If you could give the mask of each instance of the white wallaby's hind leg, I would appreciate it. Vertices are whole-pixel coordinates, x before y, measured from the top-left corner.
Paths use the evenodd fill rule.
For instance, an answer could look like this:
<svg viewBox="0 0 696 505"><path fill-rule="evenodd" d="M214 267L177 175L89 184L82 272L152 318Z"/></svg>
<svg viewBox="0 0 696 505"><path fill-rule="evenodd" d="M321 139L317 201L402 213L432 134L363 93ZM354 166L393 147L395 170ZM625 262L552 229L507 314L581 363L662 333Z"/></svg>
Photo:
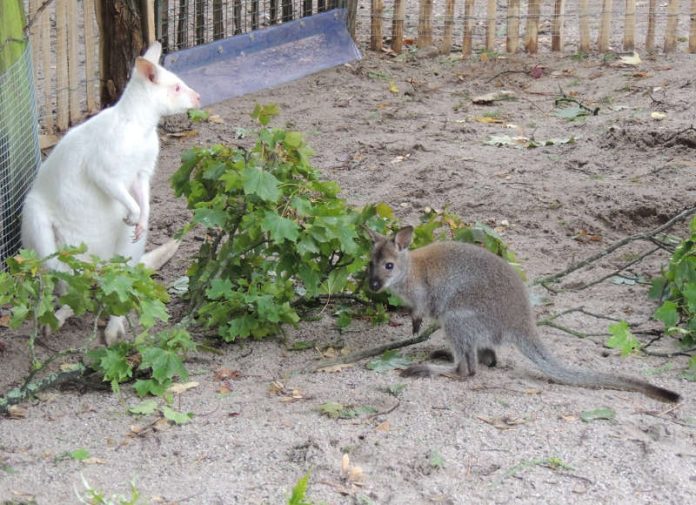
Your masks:
<svg viewBox="0 0 696 505"><path fill-rule="evenodd" d="M172 239L167 242L148 252L141 256L140 263L153 270L158 270L172 258L178 249L181 241L174 239Z"/></svg>
<svg viewBox="0 0 696 505"><path fill-rule="evenodd" d="M172 239L164 244L142 255L139 262L151 269L156 270L160 268L173 257L179 247L180 241ZM111 316L104 331L104 339L106 346L111 345L125 336L125 316Z"/></svg>

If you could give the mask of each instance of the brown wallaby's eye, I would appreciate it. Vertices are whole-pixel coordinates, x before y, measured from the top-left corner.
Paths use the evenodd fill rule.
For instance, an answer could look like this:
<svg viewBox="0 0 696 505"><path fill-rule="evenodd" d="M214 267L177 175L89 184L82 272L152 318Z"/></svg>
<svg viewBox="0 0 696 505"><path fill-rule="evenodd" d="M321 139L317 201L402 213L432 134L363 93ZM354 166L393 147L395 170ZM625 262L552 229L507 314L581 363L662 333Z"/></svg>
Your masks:
<svg viewBox="0 0 696 505"><path fill-rule="evenodd" d="M395 265L391 262L387 262L386 264L385 262L385 268L388 270L392 270L394 266Z"/></svg>

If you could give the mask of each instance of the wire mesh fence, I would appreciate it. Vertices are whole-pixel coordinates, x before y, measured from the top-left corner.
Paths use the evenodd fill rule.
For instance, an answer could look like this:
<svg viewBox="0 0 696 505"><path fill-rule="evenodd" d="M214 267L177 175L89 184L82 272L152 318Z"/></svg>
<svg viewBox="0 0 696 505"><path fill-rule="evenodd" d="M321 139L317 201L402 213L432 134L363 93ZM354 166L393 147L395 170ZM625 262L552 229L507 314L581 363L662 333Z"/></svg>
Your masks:
<svg viewBox="0 0 696 505"><path fill-rule="evenodd" d="M38 144L38 128L32 71L31 47L27 44L22 56L6 69L5 73L0 74L0 259L4 270L5 259L16 253L20 247L20 221L23 200L31 185L35 173L40 162L40 154Z"/></svg>

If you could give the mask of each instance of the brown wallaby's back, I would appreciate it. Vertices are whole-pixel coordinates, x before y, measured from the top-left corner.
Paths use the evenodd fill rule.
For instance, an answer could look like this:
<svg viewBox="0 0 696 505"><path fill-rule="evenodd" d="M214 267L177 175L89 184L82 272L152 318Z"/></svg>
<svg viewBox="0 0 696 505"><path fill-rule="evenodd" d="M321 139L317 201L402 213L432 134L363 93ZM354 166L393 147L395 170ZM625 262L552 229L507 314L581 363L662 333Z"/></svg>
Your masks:
<svg viewBox="0 0 696 505"><path fill-rule="evenodd" d="M425 364L415 365L405 370L404 375L429 376L453 372L463 376L475 374L477 362L493 365L496 360L493 348L507 342L513 343L551 379L564 384L596 388L608 388L640 392L658 400L676 402L681 398L678 394L638 379L568 367L561 363L542 343L539 337L525 286L516 271L504 260L480 247L456 242L437 242L412 251L407 250L412 238L413 227L404 227L392 238L386 238L370 230L373 241L373 250L368 274L370 288L376 291L387 289L403 299L412 311L414 333L424 317L436 318L451 341L454 358L454 367L439 367Z"/></svg>

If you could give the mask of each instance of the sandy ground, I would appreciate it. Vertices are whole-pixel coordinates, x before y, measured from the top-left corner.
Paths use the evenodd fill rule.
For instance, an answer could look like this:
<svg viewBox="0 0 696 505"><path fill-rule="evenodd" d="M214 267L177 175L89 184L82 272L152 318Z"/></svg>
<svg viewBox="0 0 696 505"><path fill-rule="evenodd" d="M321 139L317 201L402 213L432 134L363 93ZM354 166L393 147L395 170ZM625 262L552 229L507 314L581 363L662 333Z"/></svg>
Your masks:
<svg viewBox="0 0 696 505"><path fill-rule="evenodd" d="M680 377L688 358L636 355L626 358L605 347L606 336L580 338L543 325L542 338L569 364L641 377L681 393L685 400L673 407L633 393L552 385L514 349L501 348L498 368L482 370L469 380L401 378L396 372L375 373L362 362L335 373L297 373L322 357L316 349L292 353L287 347L299 339L355 351L409 336L410 324L405 314L394 314L391 325L373 327L359 322L340 333L328 307L322 318L288 329L284 339L224 346L220 355L200 353L187 364L198 387L179 396L173 406L194 415L189 425L133 432L156 419L131 417L126 409L139 401L127 385L120 394L74 388L50 391L25 404L26 418L0 420L0 499L49 505L77 503L83 476L95 489L125 494L132 479L142 494L142 503L201 504L285 504L295 480L311 469L309 497L318 504L608 503L682 504L696 501L696 386ZM282 87L213 106L223 122L195 125L198 136L178 138L164 133L161 161L153 189L151 242L160 244L188 219L185 204L174 198L168 181L184 148L218 142L234 143L237 129L254 127L249 114L255 102L279 104L281 113L274 124L304 131L316 153L315 163L325 178L339 181L345 198L357 205L379 201L390 203L405 222L416 223L422 207L448 208L470 222L481 221L497 228L521 261L529 279L556 272L628 236L651 230L693 203L696 195L693 118L696 59L682 55L625 68L603 60L518 56L496 61L470 63L453 58L398 58L370 54L361 62L324 72ZM648 319L655 307L642 284L606 281L580 291L578 285L607 275L651 246L636 242L562 280L556 292L533 289L539 319L581 305L588 312L642 323L640 330L658 327ZM4 332L0 360L2 391L21 382L29 365L23 335ZM561 91L600 111L598 115L571 122L554 115L554 100ZM88 332L90 322L77 320L43 342L42 352L75 344ZM485 145L491 135L522 136L539 141L573 138L574 142L529 149ZM610 321L574 311L557 321L582 333L605 334ZM165 283L182 276L198 243L192 235L161 275ZM377 409L351 419L329 419L317 410L325 401ZM655 275L668 256L653 254L624 273L632 278ZM515 98L485 106L472 104L472 97L501 90L513 91ZM430 341L403 351L418 358L446 343L438 332ZM581 413L601 407L614 408L616 419L582 422ZM222 395L214 372L224 367L240 374L227 382L231 392ZM677 342L666 337L649 347L654 352L678 351ZM64 455L84 447L93 458L82 463ZM341 472L342 454L348 454L353 468L353 479ZM398 398L388 393L388 387L404 385ZM653 111L666 114L661 122L650 117ZM274 380L286 386L282 392L272 389ZM495 118L499 123L480 123L480 117Z"/></svg>

